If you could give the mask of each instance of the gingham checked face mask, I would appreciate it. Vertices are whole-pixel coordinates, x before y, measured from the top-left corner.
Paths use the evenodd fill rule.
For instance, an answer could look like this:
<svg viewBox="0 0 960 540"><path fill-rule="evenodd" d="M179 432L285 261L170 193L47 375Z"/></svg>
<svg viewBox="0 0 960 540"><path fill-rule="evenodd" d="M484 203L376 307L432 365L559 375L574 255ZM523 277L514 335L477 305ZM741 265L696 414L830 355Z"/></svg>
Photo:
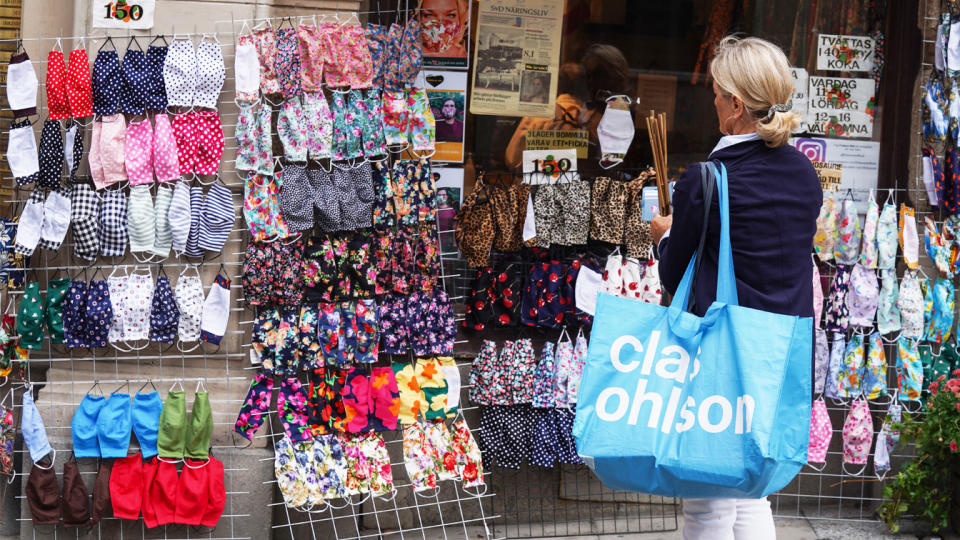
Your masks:
<svg viewBox="0 0 960 540"><path fill-rule="evenodd" d="M89 184L75 184L71 190L71 214L74 248L74 254L86 260L94 260L100 252L98 211L99 205L99 196Z"/></svg>

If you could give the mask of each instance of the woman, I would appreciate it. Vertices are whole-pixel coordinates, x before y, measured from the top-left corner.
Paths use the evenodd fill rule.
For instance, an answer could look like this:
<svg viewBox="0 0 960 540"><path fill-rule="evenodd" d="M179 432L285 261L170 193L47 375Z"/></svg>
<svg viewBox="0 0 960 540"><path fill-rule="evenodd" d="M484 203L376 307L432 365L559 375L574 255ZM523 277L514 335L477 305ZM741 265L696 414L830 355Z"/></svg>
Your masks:
<svg viewBox="0 0 960 540"><path fill-rule="evenodd" d="M423 56L428 57L459 58L466 58L467 54L464 39L468 29L466 24L469 16L469 2L462 0L421 0L419 10L422 33L422 44Z"/></svg>
<svg viewBox="0 0 960 540"><path fill-rule="evenodd" d="M805 317L813 317L812 264L810 257L822 195L819 179L807 157L785 143L801 119L789 109L793 82L785 55L777 46L757 38L740 39L729 35L720 42L710 66L720 131L724 135L711 153L708 160L724 163L728 175L730 233L739 304L770 312ZM687 168L677 181L673 194L673 216L654 216L651 226L660 257L660 277L664 288L673 294L698 244L702 228L704 199L698 165ZM776 535L769 502L765 499L686 499L683 504L685 540L710 539L773 539ZM720 235L719 197L714 189L703 257L694 285L694 312L701 317L716 297L717 264Z"/></svg>

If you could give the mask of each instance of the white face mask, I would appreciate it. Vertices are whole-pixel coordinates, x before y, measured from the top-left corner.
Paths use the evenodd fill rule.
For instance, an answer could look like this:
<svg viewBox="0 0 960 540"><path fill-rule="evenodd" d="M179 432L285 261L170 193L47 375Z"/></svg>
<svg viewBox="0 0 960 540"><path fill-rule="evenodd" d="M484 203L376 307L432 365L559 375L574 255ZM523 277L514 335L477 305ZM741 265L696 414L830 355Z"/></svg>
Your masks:
<svg viewBox="0 0 960 540"><path fill-rule="evenodd" d="M35 180L35 176L39 171L39 163L37 143L33 129L28 121L13 124L8 134L7 160L12 174L17 180L18 185L26 185Z"/></svg>
<svg viewBox="0 0 960 540"><path fill-rule="evenodd" d="M235 53L235 83L237 98L239 100L248 99L249 96L258 94L259 89L260 67L256 47L252 42L245 41L237 45Z"/></svg>
<svg viewBox="0 0 960 540"><path fill-rule="evenodd" d="M167 215L171 236L172 249L177 253L184 253L191 228L191 208L190 187L184 182L179 182L174 189L174 191Z"/></svg>
<svg viewBox="0 0 960 540"><path fill-rule="evenodd" d="M629 107L631 103L627 96L613 96L607 99L607 105L604 113L598 125L597 134L601 148L602 156L601 163L605 162L614 165L621 163L631 145L635 131L633 122Z"/></svg>
<svg viewBox="0 0 960 540"><path fill-rule="evenodd" d="M25 205L18 222L17 231L14 248L16 253L29 256L32 255L40 239L41 229L43 223L44 207L44 202L42 198L42 190L34 190Z"/></svg>
<svg viewBox="0 0 960 540"><path fill-rule="evenodd" d="M41 232L42 247L55 251L60 248L67 233L71 217L71 201L69 197L56 190L50 192L44 204L44 214Z"/></svg>
<svg viewBox="0 0 960 540"><path fill-rule="evenodd" d="M576 283L574 288L575 294L576 307L580 310L590 315L594 315L596 307L597 297L603 283L602 274L597 272L586 266L582 265L578 274Z"/></svg>
<svg viewBox="0 0 960 540"><path fill-rule="evenodd" d="M12 57L7 73L7 85L6 89L8 101L13 112L15 118L36 114L36 109L38 86L38 80L35 70L25 51L24 53Z"/></svg>
<svg viewBox="0 0 960 540"><path fill-rule="evenodd" d="M200 340L218 345L225 333L229 316L230 292L230 280L223 276L218 274L210 288L208 295L202 306Z"/></svg>

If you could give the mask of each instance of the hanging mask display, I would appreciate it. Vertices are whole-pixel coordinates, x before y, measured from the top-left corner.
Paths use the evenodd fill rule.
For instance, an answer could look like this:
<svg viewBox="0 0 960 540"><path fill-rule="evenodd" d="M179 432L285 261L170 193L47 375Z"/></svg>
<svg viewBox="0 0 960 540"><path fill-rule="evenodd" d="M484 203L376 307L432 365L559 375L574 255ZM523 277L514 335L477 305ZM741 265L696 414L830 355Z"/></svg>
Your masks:
<svg viewBox="0 0 960 540"><path fill-rule="evenodd" d="M602 167L609 168L621 163L629 149L635 133L634 123L630 111L631 100L628 96L619 95L607 98L605 111L597 127L597 136L600 144L602 155L600 163Z"/></svg>
<svg viewBox="0 0 960 540"><path fill-rule="evenodd" d="M831 261L834 257L834 235L836 227L836 222L835 205L832 198L824 197L824 198L817 221L817 231L814 237L814 248L815 252L822 262Z"/></svg>
<svg viewBox="0 0 960 540"><path fill-rule="evenodd" d="M834 234L834 254L837 264L851 265L857 262L861 235L859 219L856 206L851 194L849 192L841 204L837 219L838 224Z"/></svg>

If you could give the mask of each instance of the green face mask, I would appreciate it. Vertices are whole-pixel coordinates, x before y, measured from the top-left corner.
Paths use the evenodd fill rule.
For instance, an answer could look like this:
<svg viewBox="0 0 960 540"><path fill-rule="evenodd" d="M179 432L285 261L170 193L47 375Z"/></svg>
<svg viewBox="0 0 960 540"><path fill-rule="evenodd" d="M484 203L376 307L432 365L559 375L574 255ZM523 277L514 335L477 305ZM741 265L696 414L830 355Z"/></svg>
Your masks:
<svg viewBox="0 0 960 540"><path fill-rule="evenodd" d="M183 458L185 442L186 426L185 392L171 390L168 394L162 410L159 422L157 447L160 458L178 460Z"/></svg>
<svg viewBox="0 0 960 540"><path fill-rule="evenodd" d="M63 278L51 280L48 285L48 289L44 303L44 321L47 326L50 337L53 344L62 344L64 341L63 318L63 307L67 292L70 285L70 280L67 276Z"/></svg>
<svg viewBox="0 0 960 540"><path fill-rule="evenodd" d="M213 426L212 415L208 392L199 390L195 395L190 417L186 430L186 437L185 454L188 458L201 460L209 458L209 451Z"/></svg>
<svg viewBox="0 0 960 540"><path fill-rule="evenodd" d="M43 336L43 312L40 298L38 282L30 282L26 287L19 307L17 319L17 331L20 336L19 345L24 348L37 350L42 348Z"/></svg>

